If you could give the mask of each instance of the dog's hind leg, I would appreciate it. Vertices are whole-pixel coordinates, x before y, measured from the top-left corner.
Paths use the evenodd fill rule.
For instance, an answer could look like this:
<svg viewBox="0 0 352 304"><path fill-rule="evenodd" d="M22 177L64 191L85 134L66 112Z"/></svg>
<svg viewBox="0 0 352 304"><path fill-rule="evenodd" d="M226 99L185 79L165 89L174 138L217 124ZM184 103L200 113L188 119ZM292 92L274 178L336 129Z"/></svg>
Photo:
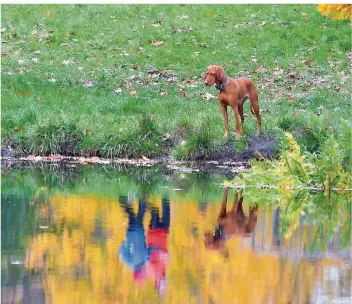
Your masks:
<svg viewBox="0 0 352 304"><path fill-rule="evenodd" d="M261 116L259 111L258 94L257 90L254 87L250 92L249 96L250 100L250 106L252 114L256 116L258 121L257 137L261 132Z"/></svg>
<svg viewBox="0 0 352 304"><path fill-rule="evenodd" d="M239 116L240 114L241 122L241 132L243 131L244 125L244 120L245 120L243 112L243 103L239 103L241 104L238 104Z"/></svg>

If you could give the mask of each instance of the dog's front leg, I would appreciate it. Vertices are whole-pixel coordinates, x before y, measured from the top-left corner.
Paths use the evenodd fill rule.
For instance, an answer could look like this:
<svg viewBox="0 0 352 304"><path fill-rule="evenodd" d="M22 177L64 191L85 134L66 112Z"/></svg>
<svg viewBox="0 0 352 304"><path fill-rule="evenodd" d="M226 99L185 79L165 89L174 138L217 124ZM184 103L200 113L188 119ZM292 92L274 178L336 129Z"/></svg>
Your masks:
<svg viewBox="0 0 352 304"><path fill-rule="evenodd" d="M234 106L233 107L234 115L236 126L236 139L239 140L240 140L241 134L241 126L239 120L239 110L237 104Z"/></svg>
<svg viewBox="0 0 352 304"><path fill-rule="evenodd" d="M223 116L225 128L224 138L227 139L228 135L229 128L228 125L228 119L227 106L222 104L221 105L221 109Z"/></svg>

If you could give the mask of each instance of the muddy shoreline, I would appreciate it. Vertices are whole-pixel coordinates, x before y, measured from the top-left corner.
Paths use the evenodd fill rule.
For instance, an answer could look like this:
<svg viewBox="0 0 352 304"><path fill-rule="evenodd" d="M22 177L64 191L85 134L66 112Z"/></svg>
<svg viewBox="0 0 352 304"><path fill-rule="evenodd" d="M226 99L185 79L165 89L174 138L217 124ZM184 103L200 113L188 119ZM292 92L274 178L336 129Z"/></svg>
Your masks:
<svg viewBox="0 0 352 304"><path fill-rule="evenodd" d="M59 155L42 156L34 155L25 155L9 148L1 147L1 162L10 167L12 163L51 163L61 165L108 165L119 165L141 167L151 167L157 165L165 167L171 170L175 170L185 172L195 172L220 171L235 174L250 169L250 159L270 159L276 157L277 147L277 139L263 136L257 137L253 136L248 138L247 146L243 151L239 153L234 150L234 141L229 141L216 152L210 159L204 159L181 161L176 160L170 155L150 159L143 156L139 158L110 158L71 156Z"/></svg>
<svg viewBox="0 0 352 304"><path fill-rule="evenodd" d="M112 166L135 167L148 168L146 167L160 166L171 171L186 172L203 172L212 171L230 174L236 174L248 170L250 167L250 161L209 160L197 161L177 161L167 157L151 159L144 158L140 159L130 159L122 158L106 159L95 157L85 158L87 157L73 157L57 155L47 157L43 156L32 156L13 158L5 157L1 157L1 162L4 167L10 168L14 165L39 164L52 164L52 165L72 167L83 165L103 165Z"/></svg>

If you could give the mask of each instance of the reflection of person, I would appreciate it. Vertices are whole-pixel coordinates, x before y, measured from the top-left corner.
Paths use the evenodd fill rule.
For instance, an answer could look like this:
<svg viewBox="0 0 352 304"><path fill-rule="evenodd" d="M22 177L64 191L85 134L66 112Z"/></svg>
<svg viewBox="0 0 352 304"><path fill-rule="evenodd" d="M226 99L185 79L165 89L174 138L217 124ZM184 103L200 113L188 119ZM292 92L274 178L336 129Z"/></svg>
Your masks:
<svg viewBox="0 0 352 304"><path fill-rule="evenodd" d="M137 282L143 282L148 278L153 278L155 283L155 287L159 294L164 294L166 287L166 269L168 260L167 241L170 223L170 205L168 199L162 199L162 217L160 218L158 208L152 207L151 210L151 219L147 236L144 235L143 218L145 212L145 208L142 209L140 204L138 213L141 217L138 221L138 225L130 226L136 222L129 220L129 227L126 236L126 241L120 248L121 259L131 268L134 273L134 280ZM132 211L132 214L125 208L129 218L135 218ZM137 228L138 233L130 233ZM134 245L132 248L127 246L127 244ZM133 237L133 241L127 239Z"/></svg>
<svg viewBox="0 0 352 304"><path fill-rule="evenodd" d="M236 236L241 237L249 237L254 230L257 222L257 218L258 206L250 208L248 218L244 214L242 205L243 201L242 193L238 200L238 194L236 191L232 209L228 212L226 212L226 208L228 195L228 186L224 190L223 200L217 222L216 228L213 234L207 232L204 237L205 247L209 249L213 249L218 250L223 248L225 244L226 240Z"/></svg>
<svg viewBox="0 0 352 304"><path fill-rule="evenodd" d="M147 248L146 241L145 233L143 225L143 220L146 209L146 202L142 200L139 201L139 206L137 215L135 215L132 209L132 206L128 204L127 197L121 195L119 199L121 207L123 207L128 216L129 221L127 230L126 235L126 239L124 243L120 245L119 253L122 260L130 269L134 272L141 266L147 263L149 259L149 253Z"/></svg>

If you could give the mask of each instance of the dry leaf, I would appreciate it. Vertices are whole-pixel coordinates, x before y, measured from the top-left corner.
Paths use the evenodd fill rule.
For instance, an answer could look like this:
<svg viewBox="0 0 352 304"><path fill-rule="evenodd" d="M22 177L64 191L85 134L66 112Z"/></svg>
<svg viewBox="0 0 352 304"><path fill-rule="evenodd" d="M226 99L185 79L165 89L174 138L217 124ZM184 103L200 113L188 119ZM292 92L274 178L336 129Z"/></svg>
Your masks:
<svg viewBox="0 0 352 304"><path fill-rule="evenodd" d="M312 59L310 57L309 59L305 61L306 66L307 65L310 65L312 63Z"/></svg>
<svg viewBox="0 0 352 304"><path fill-rule="evenodd" d="M49 11L46 13L46 17L52 17L53 15L53 13Z"/></svg>
<svg viewBox="0 0 352 304"><path fill-rule="evenodd" d="M134 90L129 90L129 94L132 96L137 96L137 92Z"/></svg>
<svg viewBox="0 0 352 304"><path fill-rule="evenodd" d="M17 94L22 95L26 95L27 96L31 95L31 91L29 90L21 90L23 91L18 91Z"/></svg>
<svg viewBox="0 0 352 304"><path fill-rule="evenodd" d="M159 46L165 43L165 41L160 40L158 41L150 43L154 46Z"/></svg>
<svg viewBox="0 0 352 304"><path fill-rule="evenodd" d="M145 161L150 161L150 159L143 155L142 154L142 159Z"/></svg>
<svg viewBox="0 0 352 304"><path fill-rule="evenodd" d="M210 17L212 14L211 10L210 12L209 10L206 14L206 17Z"/></svg>
<svg viewBox="0 0 352 304"><path fill-rule="evenodd" d="M181 91L180 89L180 94L184 96L186 96L186 91L182 89Z"/></svg>
<svg viewBox="0 0 352 304"><path fill-rule="evenodd" d="M257 70L257 72L263 73L267 70L262 66L258 66L256 70Z"/></svg>

